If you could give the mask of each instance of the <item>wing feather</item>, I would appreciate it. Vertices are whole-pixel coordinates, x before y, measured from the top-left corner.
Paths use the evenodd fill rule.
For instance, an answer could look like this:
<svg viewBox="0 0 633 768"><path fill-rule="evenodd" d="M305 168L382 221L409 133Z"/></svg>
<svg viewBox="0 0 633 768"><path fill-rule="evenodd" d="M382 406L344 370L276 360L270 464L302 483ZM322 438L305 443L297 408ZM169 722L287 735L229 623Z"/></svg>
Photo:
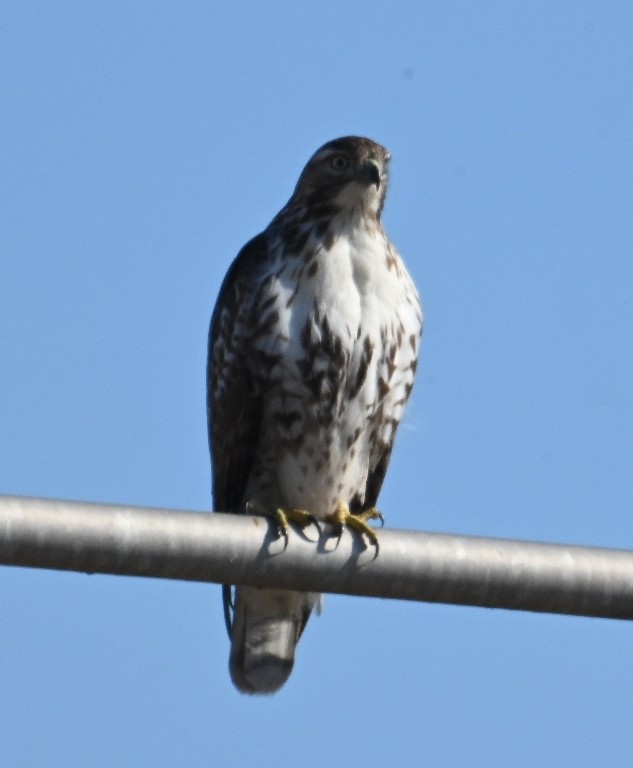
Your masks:
<svg viewBox="0 0 633 768"><path fill-rule="evenodd" d="M208 434L212 463L212 493L214 511L242 512L243 498L254 458L262 421L263 398L249 364L253 360L252 335L249 331L253 298L258 281L258 272L266 262L268 251L266 237L260 234L244 246L230 267L223 281L211 320L208 342L207 375L207 400ZM225 623L230 638L232 634L233 612L232 587L223 584L222 593Z"/></svg>
<svg viewBox="0 0 633 768"><path fill-rule="evenodd" d="M393 450L396 433L402 417L404 407L410 395L417 364L418 349L422 327L422 312L418 297L412 288L415 299L411 301L407 308L408 313L407 326L411 332L406 336L404 332L404 326L400 320L401 333L396 335L396 343L385 344L378 374L385 382L386 393L375 416L368 473L363 501L357 496L351 506L352 511L359 511L376 506Z"/></svg>
<svg viewBox="0 0 633 768"><path fill-rule="evenodd" d="M231 266L224 279L211 321L208 348L207 383L207 406L209 442L212 460L213 501L215 511L240 512L244 494L254 457L262 422L263 402L261 389L252 373L253 351L249 324L253 299L258 283L258 273L266 262L268 250L265 236L261 234L245 245Z"/></svg>

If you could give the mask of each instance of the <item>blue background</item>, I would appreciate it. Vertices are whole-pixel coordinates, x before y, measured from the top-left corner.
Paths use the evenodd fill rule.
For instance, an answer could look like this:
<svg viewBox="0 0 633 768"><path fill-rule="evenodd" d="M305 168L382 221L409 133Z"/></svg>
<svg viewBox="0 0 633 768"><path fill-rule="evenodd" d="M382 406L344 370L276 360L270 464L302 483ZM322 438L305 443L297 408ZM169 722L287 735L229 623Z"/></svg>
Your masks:
<svg viewBox="0 0 633 768"><path fill-rule="evenodd" d="M364 134L388 146L394 156L385 224L421 290L427 317L419 374L379 505L392 527L633 548L633 354L633 6L628 2L222 2L5 2L0 11L0 493L208 510L211 506L204 391L207 324L223 276L234 255L285 203L307 158L324 141L349 133ZM630 765L633 742L633 632L627 623L327 596L323 615L309 622L290 683L273 698L253 699L235 693L227 674L228 645L216 586L2 568L0 584L0 751L3 766L138 766L423 764L437 766Z"/></svg>

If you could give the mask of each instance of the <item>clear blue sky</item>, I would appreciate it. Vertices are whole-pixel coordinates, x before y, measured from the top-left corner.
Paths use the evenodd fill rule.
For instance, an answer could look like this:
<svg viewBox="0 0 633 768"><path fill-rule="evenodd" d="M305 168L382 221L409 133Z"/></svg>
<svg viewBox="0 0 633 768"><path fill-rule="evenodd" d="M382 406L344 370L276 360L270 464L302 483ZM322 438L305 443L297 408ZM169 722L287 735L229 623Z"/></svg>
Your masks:
<svg viewBox="0 0 633 768"><path fill-rule="evenodd" d="M390 147L394 160L385 223L420 288L427 316L419 376L379 505L393 527L633 548L633 5L629 2L269 2L40 2L4 0L0 15L0 493L209 510L210 474L206 441L204 375L208 320L225 270L243 243L263 228L285 202L306 159L324 141L350 132L366 135ZM630 766L633 749L633 627L626 623L328 596L323 615L309 623L289 685L273 698L251 700L234 692L227 673L228 648L216 586L2 568L0 584L0 760L7 768L74 766L345 765Z"/></svg>

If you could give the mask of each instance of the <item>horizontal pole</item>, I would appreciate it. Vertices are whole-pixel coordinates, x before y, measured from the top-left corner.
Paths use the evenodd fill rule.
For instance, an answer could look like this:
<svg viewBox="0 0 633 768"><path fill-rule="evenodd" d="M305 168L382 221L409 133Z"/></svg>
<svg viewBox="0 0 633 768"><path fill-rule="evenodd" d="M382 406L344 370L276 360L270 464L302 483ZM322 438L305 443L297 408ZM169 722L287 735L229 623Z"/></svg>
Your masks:
<svg viewBox="0 0 633 768"><path fill-rule="evenodd" d="M633 552L531 542L385 529L378 532L379 549L363 540L359 534L345 530L339 539L329 525L288 530L287 537L279 536L275 525L265 518L231 514L190 512L18 497L0 496L0 563L6 565L259 586L510 609L633 620Z"/></svg>

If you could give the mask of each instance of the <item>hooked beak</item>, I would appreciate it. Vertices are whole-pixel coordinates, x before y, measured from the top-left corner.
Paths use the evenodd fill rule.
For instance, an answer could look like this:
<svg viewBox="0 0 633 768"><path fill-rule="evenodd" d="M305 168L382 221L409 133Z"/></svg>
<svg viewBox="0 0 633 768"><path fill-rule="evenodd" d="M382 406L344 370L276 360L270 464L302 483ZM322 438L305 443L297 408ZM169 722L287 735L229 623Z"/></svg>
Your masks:
<svg viewBox="0 0 633 768"><path fill-rule="evenodd" d="M377 160L371 158L366 161L363 166L363 178L375 185L377 190L380 186L381 180L381 167Z"/></svg>

